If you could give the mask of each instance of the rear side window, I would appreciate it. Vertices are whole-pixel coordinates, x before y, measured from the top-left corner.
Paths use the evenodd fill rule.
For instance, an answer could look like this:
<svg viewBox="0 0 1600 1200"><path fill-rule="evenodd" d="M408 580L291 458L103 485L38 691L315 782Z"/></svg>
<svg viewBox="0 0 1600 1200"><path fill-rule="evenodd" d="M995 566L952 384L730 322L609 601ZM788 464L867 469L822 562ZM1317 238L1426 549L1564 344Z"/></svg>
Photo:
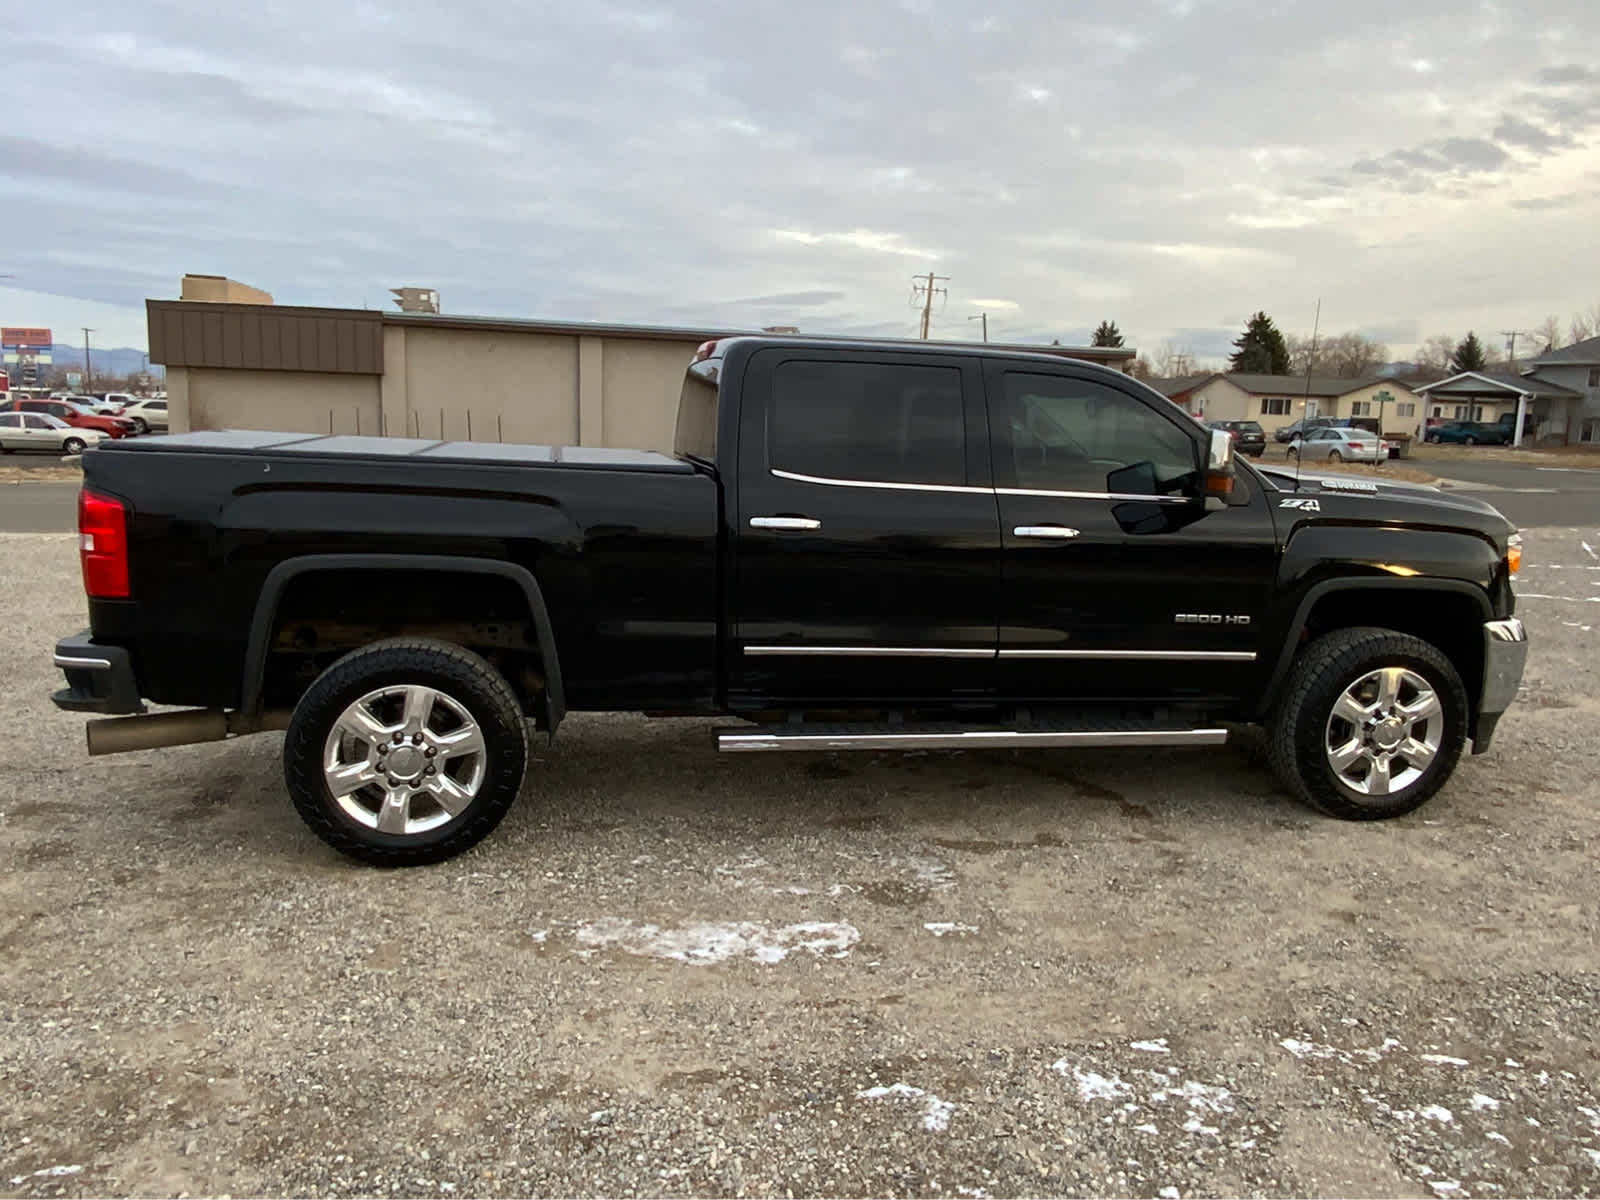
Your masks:
<svg viewBox="0 0 1600 1200"><path fill-rule="evenodd" d="M965 483L965 430L960 369L952 367L912 366L847 362L790 361L776 367L768 426L768 460L771 468L812 476L874 482L961 486Z"/></svg>
<svg viewBox="0 0 1600 1200"><path fill-rule="evenodd" d="M694 362L687 371L680 395L674 439L674 452L681 456L688 456L714 462L716 455L716 436L718 409L718 382L723 363L719 357ZM152 407L166 408L166 401L152 402Z"/></svg>

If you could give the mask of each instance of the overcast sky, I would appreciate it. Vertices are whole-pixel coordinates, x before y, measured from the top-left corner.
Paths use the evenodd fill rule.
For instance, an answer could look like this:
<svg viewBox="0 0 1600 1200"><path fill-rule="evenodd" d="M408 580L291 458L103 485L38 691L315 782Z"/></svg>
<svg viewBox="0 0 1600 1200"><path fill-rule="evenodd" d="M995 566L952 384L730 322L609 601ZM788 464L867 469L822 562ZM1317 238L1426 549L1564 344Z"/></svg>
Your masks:
<svg viewBox="0 0 1600 1200"><path fill-rule="evenodd" d="M987 308L994 340L1078 340L1109 317L1140 347L1171 338L1216 357L1258 307L1289 331L1308 331L1320 295L1324 331L1363 330L1403 353L1428 334L1520 328L1600 302L1600 4L1593 0L1316 0L1312 2L860 0L422 3L278 0L270 4L81 0L13 8L7 27L9 113L0 149L6 228L0 320L55 327L65 341L88 323L99 345L144 345L143 297L174 297L184 271L229 274L292 304L382 307L395 284L436 286L447 312L736 328L782 323L813 331L915 334L909 279L920 270L951 276L934 336L977 337L970 315Z"/></svg>

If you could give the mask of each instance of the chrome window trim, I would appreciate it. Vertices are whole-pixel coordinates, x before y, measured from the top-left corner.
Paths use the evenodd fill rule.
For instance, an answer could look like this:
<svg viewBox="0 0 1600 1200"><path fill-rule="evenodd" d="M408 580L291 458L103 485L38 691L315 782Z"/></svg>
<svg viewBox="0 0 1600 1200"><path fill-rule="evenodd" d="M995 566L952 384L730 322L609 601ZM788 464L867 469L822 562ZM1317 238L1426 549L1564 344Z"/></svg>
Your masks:
<svg viewBox="0 0 1600 1200"><path fill-rule="evenodd" d="M970 494L992 494L992 488L966 486L855 480L839 478L813 476L769 467L769 473L776 477L792 481L828 486L888 490Z"/></svg>
<svg viewBox="0 0 1600 1200"><path fill-rule="evenodd" d="M1249 662L1257 660L1256 652L1240 651L1187 650L1108 650L1000 649L997 656L1002 659L1027 659L1134 660Z"/></svg>
<svg viewBox="0 0 1600 1200"><path fill-rule="evenodd" d="M828 655L859 657L923 657L946 658L994 658L996 653L993 648L895 647L788 645L746 645L742 651L746 656L759 657L819 656Z"/></svg>
<svg viewBox="0 0 1600 1200"><path fill-rule="evenodd" d="M1066 491L1038 489L1006 488L995 488L997 495L1051 498L1129 501L1138 501L1167 504L1191 504L1195 501L1190 497L1124 493Z"/></svg>
<svg viewBox="0 0 1600 1200"><path fill-rule="evenodd" d="M1011 488L998 488L859 480L815 476L769 467L769 474L782 479L825 486L888 490L1049 498L1152 502L1166 504L1189 504L1194 501L1189 497L1153 495L1132 493L1088 492Z"/></svg>

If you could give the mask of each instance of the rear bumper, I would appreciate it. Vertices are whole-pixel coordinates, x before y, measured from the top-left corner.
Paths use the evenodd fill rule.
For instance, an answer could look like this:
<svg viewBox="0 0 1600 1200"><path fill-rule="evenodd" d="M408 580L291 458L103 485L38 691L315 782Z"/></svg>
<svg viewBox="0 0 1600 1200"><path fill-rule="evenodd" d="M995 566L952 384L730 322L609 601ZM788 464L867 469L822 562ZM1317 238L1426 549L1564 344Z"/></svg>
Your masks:
<svg viewBox="0 0 1600 1200"><path fill-rule="evenodd" d="M65 675L67 686L53 693L51 699L56 706L66 711L106 714L132 714L145 712L129 652L123 647L101 644L94 641L88 630L57 642L53 662Z"/></svg>
<svg viewBox="0 0 1600 1200"><path fill-rule="evenodd" d="M1473 733L1473 754L1481 754L1489 749L1499 719L1516 698L1519 691L1528 653L1528 641L1525 625L1515 617L1487 622L1484 627L1484 674L1476 724Z"/></svg>

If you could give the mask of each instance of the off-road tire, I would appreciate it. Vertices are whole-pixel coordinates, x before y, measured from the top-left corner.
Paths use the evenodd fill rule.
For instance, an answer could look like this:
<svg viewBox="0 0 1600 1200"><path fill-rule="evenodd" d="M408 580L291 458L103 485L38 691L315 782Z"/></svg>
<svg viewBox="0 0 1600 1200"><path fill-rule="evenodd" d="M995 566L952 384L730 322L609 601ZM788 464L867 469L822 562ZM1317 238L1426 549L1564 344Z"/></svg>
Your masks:
<svg viewBox="0 0 1600 1200"><path fill-rule="evenodd" d="M283 747L284 778L297 812L317 836L346 855L377 866L398 867L428 864L451 858L479 842L499 824L519 793L527 762L526 724L518 698L502 675L482 657L453 643L423 638L396 638L372 643L337 660L304 692L291 717ZM465 707L482 732L487 760L483 782L468 807L445 824L423 833L389 834L357 823L337 805L324 780L323 749L335 722L350 704L378 687L416 683L433 688Z"/></svg>
<svg viewBox="0 0 1600 1200"><path fill-rule="evenodd" d="M1375 820L1401 816L1418 808L1448 781L1468 741L1468 696L1455 668L1439 649L1415 636L1377 627L1355 627L1326 634L1299 651L1266 728L1268 756L1275 776L1288 791L1325 814L1345 820ZM1443 705L1441 744L1434 758L1414 783L1383 798L1365 796L1344 785L1329 763L1324 745L1328 723L1334 704L1348 686L1367 672L1390 666L1414 671L1428 682Z"/></svg>

